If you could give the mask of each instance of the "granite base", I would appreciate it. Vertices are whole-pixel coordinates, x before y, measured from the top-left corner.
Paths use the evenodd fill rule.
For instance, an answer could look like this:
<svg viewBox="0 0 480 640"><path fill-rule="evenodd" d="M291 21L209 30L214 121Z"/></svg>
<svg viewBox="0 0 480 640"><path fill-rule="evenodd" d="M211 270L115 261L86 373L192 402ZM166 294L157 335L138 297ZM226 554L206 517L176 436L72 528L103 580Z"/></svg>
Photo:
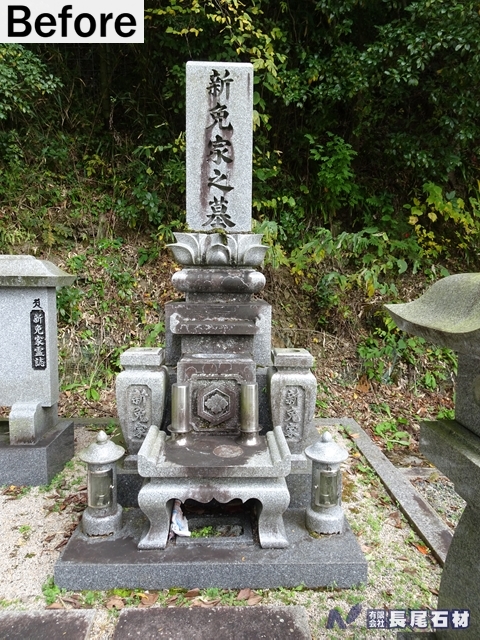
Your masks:
<svg viewBox="0 0 480 640"><path fill-rule="evenodd" d="M282 549L262 549L256 541L253 545L232 543L230 547L209 545L196 540L189 544L177 545L171 540L164 550L138 550L137 545L147 520L139 509L131 509L124 512L124 525L122 531L113 537L87 538L78 527L56 564L54 574L55 582L59 587L74 590L102 590L116 588L164 589L173 587L196 588L214 587L230 589L292 587L302 584L310 588L329 586L348 588L367 583L367 563L356 539L346 522L345 533L315 538L309 535L305 528L305 510L289 510L283 515L289 547Z"/></svg>
<svg viewBox="0 0 480 640"><path fill-rule="evenodd" d="M0 485L15 485L19 486L26 485L34 486L48 484L56 474L60 472L67 461L74 456L74 433L73 420L60 420L53 428L48 431L34 444L16 445L10 445L8 438L8 421L3 421L1 426L0 447Z"/></svg>

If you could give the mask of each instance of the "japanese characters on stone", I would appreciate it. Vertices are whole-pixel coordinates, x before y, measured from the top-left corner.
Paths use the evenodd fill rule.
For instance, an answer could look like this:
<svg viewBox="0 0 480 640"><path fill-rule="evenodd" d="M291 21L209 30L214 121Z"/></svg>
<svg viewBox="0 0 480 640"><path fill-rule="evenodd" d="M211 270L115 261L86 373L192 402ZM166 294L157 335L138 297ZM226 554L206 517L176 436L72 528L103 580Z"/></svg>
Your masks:
<svg viewBox="0 0 480 640"><path fill-rule="evenodd" d="M33 302L33 308L30 314L32 369L36 370L45 370L47 366L46 333L45 313L41 307L41 303L40 298L36 298Z"/></svg>
<svg viewBox="0 0 480 640"><path fill-rule="evenodd" d="M230 166L233 162L234 157L233 140L234 128L231 121L229 112L230 86L233 82L229 71L224 69L223 74L213 68L210 77L210 82L206 89L210 97L209 102L211 106L208 112L213 121L206 127L207 136L206 153L208 179L207 183L209 196L208 203L211 210L202 226L210 229L219 228L227 229L235 227L235 223L232 219L229 209L228 193L235 188L231 184Z"/></svg>

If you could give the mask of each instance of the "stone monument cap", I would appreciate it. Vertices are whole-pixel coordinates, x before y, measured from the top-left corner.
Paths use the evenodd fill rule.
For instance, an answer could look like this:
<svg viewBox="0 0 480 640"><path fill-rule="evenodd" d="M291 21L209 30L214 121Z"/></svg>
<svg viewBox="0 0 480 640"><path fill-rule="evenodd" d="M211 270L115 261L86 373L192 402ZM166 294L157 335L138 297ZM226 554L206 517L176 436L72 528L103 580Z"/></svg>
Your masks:
<svg viewBox="0 0 480 640"><path fill-rule="evenodd" d="M75 277L68 274L58 267L49 261L41 260L29 255L0 255L0 287L59 287L69 285L74 282Z"/></svg>
<svg viewBox="0 0 480 640"><path fill-rule="evenodd" d="M272 356L274 367L299 368L310 368L313 366L314 360L313 356L304 348L272 348Z"/></svg>
<svg viewBox="0 0 480 640"><path fill-rule="evenodd" d="M385 306L399 328L411 334L420 336L434 343L471 356L480 357L480 273L465 273L446 277L433 284L422 296L411 302L399 304L390 304Z"/></svg>

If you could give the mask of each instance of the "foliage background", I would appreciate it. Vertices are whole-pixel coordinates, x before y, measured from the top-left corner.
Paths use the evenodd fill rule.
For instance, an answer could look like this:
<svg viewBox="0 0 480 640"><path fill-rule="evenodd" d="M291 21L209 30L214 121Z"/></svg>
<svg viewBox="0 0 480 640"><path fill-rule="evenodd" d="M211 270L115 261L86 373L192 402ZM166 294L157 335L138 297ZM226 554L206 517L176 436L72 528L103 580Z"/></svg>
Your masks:
<svg viewBox="0 0 480 640"><path fill-rule="evenodd" d="M255 68L253 213L256 229L270 246L266 267L277 290L268 294L280 304L287 328L310 318L303 341L311 347L315 332L355 340L356 379L383 384L397 381L409 370L425 389L438 389L455 359L416 340L405 340L381 312L382 303L418 295L427 283L454 270L475 270L478 266L479 225L480 71L480 14L474 0L282 0L146 0L144 45L0 45L0 251L58 256L79 278L75 289L63 291L59 300L61 318L67 331L108 344L104 320L109 317L109 289L133 320L137 335L161 337L161 309L155 305L156 319L134 307L142 277L135 269L163 259L163 247L185 223L184 64L189 60L251 61ZM130 328L114 336L101 358L115 371L119 349L128 345ZM103 322L100 337L88 323L87 301L94 298ZM96 365L86 387L92 401L100 394L101 367ZM292 333L280 338L286 345L300 340ZM136 267L131 271L127 247L133 250Z"/></svg>

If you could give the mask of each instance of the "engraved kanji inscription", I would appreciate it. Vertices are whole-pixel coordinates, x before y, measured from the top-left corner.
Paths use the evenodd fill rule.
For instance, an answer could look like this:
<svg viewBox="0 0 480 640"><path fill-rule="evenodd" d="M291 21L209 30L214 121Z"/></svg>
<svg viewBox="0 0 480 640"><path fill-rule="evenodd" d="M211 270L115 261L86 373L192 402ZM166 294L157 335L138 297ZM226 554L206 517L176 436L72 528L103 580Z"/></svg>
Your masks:
<svg viewBox="0 0 480 640"><path fill-rule="evenodd" d="M134 439L143 439L147 431L151 424L151 389L145 385L131 385L128 390L128 419L130 436Z"/></svg>
<svg viewBox="0 0 480 640"><path fill-rule="evenodd" d="M302 430L304 407L304 390L299 386L287 386L285 392L283 402L283 417L282 426L286 440L299 440L302 435Z"/></svg>
<svg viewBox="0 0 480 640"><path fill-rule="evenodd" d="M30 314L31 346L32 368L35 370L45 370L47 367L46 331L45 313L41 306L41 300L38 298L33 301L33 308Z"/></svg>

